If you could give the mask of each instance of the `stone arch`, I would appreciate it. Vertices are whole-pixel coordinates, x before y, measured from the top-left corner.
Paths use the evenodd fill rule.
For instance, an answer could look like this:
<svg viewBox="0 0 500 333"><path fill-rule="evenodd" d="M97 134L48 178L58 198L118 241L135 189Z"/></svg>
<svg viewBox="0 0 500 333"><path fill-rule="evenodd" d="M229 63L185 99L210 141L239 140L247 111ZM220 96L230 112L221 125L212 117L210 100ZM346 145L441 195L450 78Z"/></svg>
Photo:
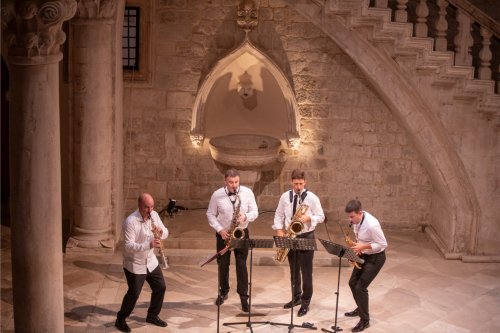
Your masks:
<svg viewBox="0 0 500 333"><path fill-rule="evenodd" d="M285 140L289 148L294 148L298 146L300 141L300 131L298 117L298 107L293 88L280 68L266 55L253 45L249 39L245 38L241 45L217 63L211 71L207 74L198 91L192 111L192 122L190 135L193 145L197 146L201 146L206 136L207 101L212 90L219 84L221 80L229 80L226 72L228 67L235 62L241 61L245 57L259 62L266 72L268 77L272 78L277 89L283 100L282 104L285 111L286 124L281 139Z"/></svg>
<svg viewBox="0 0 500 333"><path fill-rule="evenodd" d="M308 19L332 39L357 65L364 73L366 77L409 135L421 157L435 188L432 211L432 220L447 219L446 228L431 225L431 235L446 257L458 259L466 252L474 254L476 246L477 229L480 213L479 205L465 168L438 118L433 113L431 108L410 81L390 57L380 51L354 30L347 28L341 18L332 15L326 16L322 7L312 1L304 0L285 1L299 13Z"/></svg>

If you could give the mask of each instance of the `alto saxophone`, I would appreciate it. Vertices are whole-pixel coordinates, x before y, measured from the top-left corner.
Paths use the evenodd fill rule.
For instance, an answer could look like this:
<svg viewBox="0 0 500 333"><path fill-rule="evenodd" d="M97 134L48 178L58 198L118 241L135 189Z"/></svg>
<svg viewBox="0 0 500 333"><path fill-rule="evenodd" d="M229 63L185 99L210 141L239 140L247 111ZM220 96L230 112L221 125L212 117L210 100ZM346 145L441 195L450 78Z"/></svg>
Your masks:
<svg viewBox="0 0 500 333"><path fill-rule="evenodd" d="M305 204L300 204L292 218L291 223L287 229L284 237L295 238L304 228L303 222L300 222L300 218L308 211L309 206ZM283 263L289 252L290 248L278 248L275 255L274 260L278 262Z"/></svg>
<svg viewBox="0 0 500 333"><path fill-rule="evenodd" d="M350 239L349 235L351 228L351 226L353 225L349 224L349 232L347 233L345 233L339 221L339 225L344 236L345 241L348 246L352 248L356 243ZM351 265L358 269L361 269L361 267L359 263L358 262L350 261Z"/></svg>
<svg viewBox="0 0 500 333"><path fill-rule="evenodd" d="M152 219L151 215L149 215L151 231L152 231L154 238L160 240L160 247L158 248L159 256L160 254L162 260L161 264L163 269L168 269L169 267L167 258L164 253L161 238L160 228L154 225L153 219Z"/></svg>

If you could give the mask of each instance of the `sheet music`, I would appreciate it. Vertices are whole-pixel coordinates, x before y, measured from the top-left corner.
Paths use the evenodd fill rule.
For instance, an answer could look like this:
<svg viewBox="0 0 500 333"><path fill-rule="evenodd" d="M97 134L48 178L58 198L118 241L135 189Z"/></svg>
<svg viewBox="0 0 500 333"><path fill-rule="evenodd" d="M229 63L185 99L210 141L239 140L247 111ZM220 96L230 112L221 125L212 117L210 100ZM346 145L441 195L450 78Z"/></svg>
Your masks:
<svg viewBox="0 0 500 333"><path fill-rule="evenodd" d="M334 255L348 259L348 260L362 264L364 263L364 260L356 255L356 254L351 248L338 244L332 242L327 240L321 239L319 239L320 241L328 252Z"/></svg>

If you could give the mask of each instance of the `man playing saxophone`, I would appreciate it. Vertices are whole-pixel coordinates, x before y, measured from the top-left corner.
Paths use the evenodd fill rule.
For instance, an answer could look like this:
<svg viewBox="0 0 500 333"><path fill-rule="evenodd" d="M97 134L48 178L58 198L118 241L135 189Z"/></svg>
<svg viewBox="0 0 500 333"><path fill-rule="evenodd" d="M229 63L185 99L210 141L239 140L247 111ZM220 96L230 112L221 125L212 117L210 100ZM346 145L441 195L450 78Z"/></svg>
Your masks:
<svg viewBox="0 0 500 333"><path fill-rule="evenodd" d="M360 321L352 330L352 332L360 332L369 327L370 316L369 313L369 298L368 287L378 274L386 260L385 250L387 247L387 242L380 223L377 218L362 209L362 203L358 200L351 200L346 205L345 210L352 225L356 239L350 246L357 255L364 259L364 264L359 268L354 268L349 281L349 286L357 306L355 310L345 313L346 317L360 317Z"/></svg>
<svg viewBox="0 0 500 333"><path fill-rule="evenodd" d="M147 313L146 322L162 327L166 327L167 323L159 317L163 304L166 287L164 277L158 261L153 252L154 248L161 248L161 240L167 238L168 234L168 230L163 224L158 214L154 209L154 200L150 193L142 193L138 198L138 209L127 217L123 222L122 235L124 241L123 258L123 268L127 282L128 290L124 296L120 310L118 311L115 323L115 327L122 332L130 332L131 330L126 322L126 318L130 316L140 295L145 281L149 283L151 290L151 300ZM158 237L154 236L153 229L157 230Z"/></svg>
<svg viewBox="0 0 500 333"><path fill-rule="evenodd" d="M230 169L225 172L225 185L214 192L211 197L206 215L210 226L216 231L216 247L218 252L227 246L232 237L239 238L249 238L248 224L254 221L258 216L258 210L254 195L251 189L244 186L240 186L240 176L238 171L234 169ZM215 305L222 305L228 297L228 293L230 289L229 282L229 276L230 254L234 251L236 262L237 286L237 292L239 295L243 312L249 312L248 295L248 274L246 262L248 255L248 248L244 249L237 248L232 251L227 251L217 259L219 271L220 296L216 298Z"/></svg>
<svg viewBox="0 0 500 333"><path fill-rule="evenodd" d="M292 170L291 179L292 190L286 192L281 195L276 211L272 228L276 231L276 236L283 236L287 235L292 223L300 222L304 227L295 229L294 236L298 238L304 238L315 239L314 230L318 223L324 222L325 216L319 198L313 193L305 189L306 182L305 177L305 172L298 169ZM290 250L288 253L288 258L293 295L292 300L284 305L284 308L290 308L293 306L302 304L298 312L298 316L304 316L309 311L309 307L313 292L313 278L312 280L314 251L310 250ZM293 221L296 210L300 208L302 204L307 206L307 210L303 209L303 214L299 214L295 217L299 221Z"/></svg>

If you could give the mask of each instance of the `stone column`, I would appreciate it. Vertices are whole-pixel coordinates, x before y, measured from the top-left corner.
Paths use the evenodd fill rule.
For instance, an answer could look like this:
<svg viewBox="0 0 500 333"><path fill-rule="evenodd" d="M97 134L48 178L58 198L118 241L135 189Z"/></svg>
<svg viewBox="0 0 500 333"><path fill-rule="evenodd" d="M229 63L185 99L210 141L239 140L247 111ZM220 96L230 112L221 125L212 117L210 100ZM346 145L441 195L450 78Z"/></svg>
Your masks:
<svg viewBox="0 0 500 333"><path fill-rule="evenodd" d="M77 17L71 21L71 65L73 84L74 136L75 170L74 195L75 193L74 222L70 238L67 244L67 252L79 248L114 249L112 202L113 169L114 121L115 105L114 101L115 61L115 23L116 1L97 0L90 2L79 2Z"/></svg>
<svg viewBox="0 0 500 333"><path fill-rule="evenodd" d="M2 52L7 62L10 74L10 141L12 267L14 322L16 332L64 332L63 260L62 241L61 175L59 104L59 63L62 58L60 47L65 41L65 35L61 30L62 23L72 17L76 10L76 0L56 0L52 1L2 1Z"/></svg>

